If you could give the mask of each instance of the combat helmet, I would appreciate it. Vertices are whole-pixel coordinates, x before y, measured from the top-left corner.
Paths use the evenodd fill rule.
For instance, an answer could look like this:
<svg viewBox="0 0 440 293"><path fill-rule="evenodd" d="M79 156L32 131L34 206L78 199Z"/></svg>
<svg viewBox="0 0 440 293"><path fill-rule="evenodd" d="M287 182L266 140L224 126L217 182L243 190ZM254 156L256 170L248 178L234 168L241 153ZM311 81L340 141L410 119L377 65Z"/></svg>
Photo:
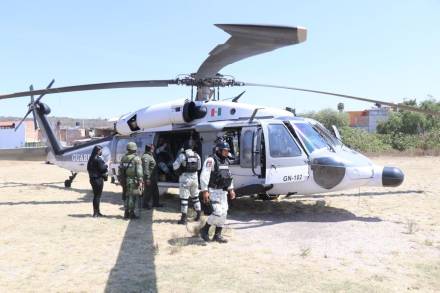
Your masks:
<svg viewBox="0 0 440 293"><path fill-rule="evenodd" d="M216 151L226 150L230 151L230 147L228 143L224 141L219 141L216 145Z"/></svg>
<svg viewBox="0 0 440 293"><path fill-rule="evenodd" d="M135 142L129 142L127 145L127 151L131 151L133 152L137 151L137 146Z"/></svg>

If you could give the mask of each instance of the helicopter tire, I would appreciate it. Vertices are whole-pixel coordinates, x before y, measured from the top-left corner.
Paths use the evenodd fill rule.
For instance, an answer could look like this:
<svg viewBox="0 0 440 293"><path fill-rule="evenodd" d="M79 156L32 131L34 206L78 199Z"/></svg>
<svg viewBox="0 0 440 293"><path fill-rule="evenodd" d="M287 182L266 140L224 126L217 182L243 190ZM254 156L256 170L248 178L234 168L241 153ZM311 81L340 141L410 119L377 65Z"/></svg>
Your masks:
<svg viewBox="0 0 440 293"><path fill-rule="evenodd" d="M65 180L64 183L65 188L70 188L72 183L72 181L70 180Z"/></svg>

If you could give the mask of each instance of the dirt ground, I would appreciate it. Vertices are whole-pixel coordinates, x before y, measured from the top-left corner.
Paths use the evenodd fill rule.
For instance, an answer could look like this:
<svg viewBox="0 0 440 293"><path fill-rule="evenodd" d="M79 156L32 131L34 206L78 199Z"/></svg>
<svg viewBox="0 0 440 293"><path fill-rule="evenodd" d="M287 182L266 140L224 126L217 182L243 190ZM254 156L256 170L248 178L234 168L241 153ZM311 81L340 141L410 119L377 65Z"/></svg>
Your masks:
<svg viewBox="0 0 440 293"><path fill-rule="evenodd" d="M0 161L0 292L201 292L400 292L407 291L440 292L440 157L380 157L373 160L379 164L397 166L406 173L404 184L397 188L362 188L323 196L282 198L271 202L245 198L236 200L231 208L226 233L229 244L205 243L191 235L198 225L193 223L186 227L175 224L179 218L177 196L167 195L161 197L166 206L154 211L142 211L140 221L126 221L122 219L120 187L109 184L105 184L101 208L106 217L98 219L91 218L91 192L87 176L80 173L70 189L64 189L63 183L68 175L68 171L40 162Z"/></svg>

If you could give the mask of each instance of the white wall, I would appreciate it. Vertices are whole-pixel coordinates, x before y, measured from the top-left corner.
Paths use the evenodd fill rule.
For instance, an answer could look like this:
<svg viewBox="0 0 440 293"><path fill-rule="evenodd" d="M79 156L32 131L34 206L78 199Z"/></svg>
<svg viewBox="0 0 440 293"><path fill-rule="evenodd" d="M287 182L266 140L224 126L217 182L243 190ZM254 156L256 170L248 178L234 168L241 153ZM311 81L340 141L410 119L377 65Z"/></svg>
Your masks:
<svg viewBox="0 0 440 293"><path fill-rule="evenodd" d="M0 149L7 149L20 148L25 146L25 128L23 123L15 132L14 128L8 128L6 129L0 128Z"/></svg>

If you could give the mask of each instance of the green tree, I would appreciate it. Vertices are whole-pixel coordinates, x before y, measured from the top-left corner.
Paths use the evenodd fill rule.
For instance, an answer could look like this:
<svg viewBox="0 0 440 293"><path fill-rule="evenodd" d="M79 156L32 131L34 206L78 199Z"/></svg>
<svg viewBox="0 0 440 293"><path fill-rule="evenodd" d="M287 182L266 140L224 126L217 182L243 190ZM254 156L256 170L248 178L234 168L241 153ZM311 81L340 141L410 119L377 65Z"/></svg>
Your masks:
<svg viewBox="0 0 440 293"><path fill-rule="evenodd" d="M327 129L331 129L331 126L334 125L339 128L341 128L349 125L349 123L348 114L344 113L337 112L336 110L330 109L325 109L318 112L314 112L308 113L304 115L303 116L311 118L316 120L322 123Z"/></svg>

